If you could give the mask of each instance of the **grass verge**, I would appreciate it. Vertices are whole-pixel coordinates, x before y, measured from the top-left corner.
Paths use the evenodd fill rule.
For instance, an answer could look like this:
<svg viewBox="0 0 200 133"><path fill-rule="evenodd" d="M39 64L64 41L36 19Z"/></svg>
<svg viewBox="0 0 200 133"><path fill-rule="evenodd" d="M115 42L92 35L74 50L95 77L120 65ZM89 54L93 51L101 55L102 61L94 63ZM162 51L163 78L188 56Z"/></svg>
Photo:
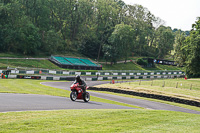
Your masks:
<svg viewBox="0 0 200 133"><path fill-rule="evenodd" d="M0 132L8 133L13 132L73 132L149 132L182 132L199 132L200 119L200 115L184 113L169 111L142 110L62 110L58 111L44 111L18 112L0 113Z"/></svg>
<svg viewBox="0 0 200 133"><path fill-rule="evenodd" d="M108 88L118 89L131 90L138 92L142 92L146 93L162 95L170 96L180 98L191 100L200 101L200 80L193 80L175 79L163 79L165 80L161 80L143 81L135 82L116 84L106 84L97 86L97 87ZM191 87L192 85L192 89Z"/></svg>

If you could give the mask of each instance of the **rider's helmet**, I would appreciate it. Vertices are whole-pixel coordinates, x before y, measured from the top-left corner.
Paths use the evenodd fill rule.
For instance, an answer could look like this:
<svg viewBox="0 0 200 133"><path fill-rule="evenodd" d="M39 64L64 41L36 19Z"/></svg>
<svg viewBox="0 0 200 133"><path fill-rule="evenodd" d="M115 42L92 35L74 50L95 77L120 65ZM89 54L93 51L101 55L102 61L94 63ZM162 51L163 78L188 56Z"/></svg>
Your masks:
<svg viewBox="0 0 200 133"><path fill-rule="evenodd" d="M80 76L78 75L76 75L76 81L80 82L78 81L80 81Z"/></svg>

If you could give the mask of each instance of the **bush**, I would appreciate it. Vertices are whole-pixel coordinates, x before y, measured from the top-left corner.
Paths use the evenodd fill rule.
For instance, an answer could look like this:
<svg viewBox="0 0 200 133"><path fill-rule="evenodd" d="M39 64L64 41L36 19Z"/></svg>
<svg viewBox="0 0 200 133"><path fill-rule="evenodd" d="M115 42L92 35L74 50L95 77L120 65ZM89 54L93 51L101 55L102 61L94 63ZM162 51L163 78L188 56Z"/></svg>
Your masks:
<svg viewBox="0 0 200 133"><path fill-rule="evenodd" d="M137 64L145 66L149 65L148 64L147 60L143 60L142 58L138 58L137 60Z"/></svg>

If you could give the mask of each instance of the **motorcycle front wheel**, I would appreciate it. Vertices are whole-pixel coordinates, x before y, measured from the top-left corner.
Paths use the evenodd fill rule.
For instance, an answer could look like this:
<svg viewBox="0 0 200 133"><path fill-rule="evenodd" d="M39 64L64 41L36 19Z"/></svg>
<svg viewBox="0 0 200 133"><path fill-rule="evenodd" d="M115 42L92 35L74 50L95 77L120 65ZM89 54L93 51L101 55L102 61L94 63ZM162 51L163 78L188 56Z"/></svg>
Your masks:
<svg viewBox="0 0 200 133"><path fill-rule="evenodd" d="M77 93L74 91L73 90L70 94L70 98L73 102L74 101L77 99Z"/></svg>

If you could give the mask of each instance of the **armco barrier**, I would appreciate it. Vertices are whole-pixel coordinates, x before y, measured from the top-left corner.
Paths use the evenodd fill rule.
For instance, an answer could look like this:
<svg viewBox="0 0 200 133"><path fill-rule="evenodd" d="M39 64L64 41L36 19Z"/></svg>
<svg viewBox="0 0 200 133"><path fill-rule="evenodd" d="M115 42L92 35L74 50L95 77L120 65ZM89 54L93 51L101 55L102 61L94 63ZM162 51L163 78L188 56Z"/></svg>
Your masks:
<svg viewBox="0 0 200 133"><path fill-rule="evenodd" d="M167 78L165 79L170 78L184 78L184 75L169 75L167 76L131 76L115 77L106 77L90 78L85 78L86 81L91 81L106 80L122 80L137 79L162 79L160 78L164 79ZM49 80L63 80L74 81L75 79L75 77L59 77L43 76L35 76L19 75L8 75L8 78L12 78L27 79L34 79Z"/></svg>
<svg viewBox="0 0 200 133"><path fill-rule="evenodd" d="M45 80L61 80L74 81L75 79L75 77L57 77L43 76L33 76L19 75L9 75L8 78L10 78L11 80L11 78L26 79L30 79Z"/></svg>
<svg viewBox="0 0 200 133"><path fill-rule="evenodd" d="M8 79L16 79L17 77L17 75L8 75Z"/></svg>
<svg viewBox="0 0 200 133"><path fill-rule="evenodd" d="M97 75L114 76L140 76L144 75L142 76L160 75L172 75L183 74L184 76L184 72L182 71L168 71L152 72L144 72L146 71L142 72L82 72L66 71L62 71L58 70L60 71L52 70L41 70L42 72L52 74L58 74L63 75L61 74L70 75ZM39 74L39 71L30 70L24 71L26 70L11 70L11 74ZM1 69L0 71L2 71Z"/></svg>
<svg viewBox="0 0 200 133"><path fill-rule="evenodd" d="M162 79L160 78L164 79L167 78L165 79L170 78L184 78L184 75L168 75L166 76L124 76L120 77L122 76L114 77L105 77L91 78L85 78L86 81L90 81L105 80L122 80L137 79Z"/></svg>
<svg viewBox="0 0 200 133"><path fill-rule="evenodd" d="M131 95L137 96L150 98L162 100L173 102L185 104L195 106L200 107L200 102L196 101L183 99L174 97L167 96L154 94L150 94L141 92L130 91L117 89L103 88L90 87L89 90L105 91L113 92L115 93L119 93Z"/></svg>

